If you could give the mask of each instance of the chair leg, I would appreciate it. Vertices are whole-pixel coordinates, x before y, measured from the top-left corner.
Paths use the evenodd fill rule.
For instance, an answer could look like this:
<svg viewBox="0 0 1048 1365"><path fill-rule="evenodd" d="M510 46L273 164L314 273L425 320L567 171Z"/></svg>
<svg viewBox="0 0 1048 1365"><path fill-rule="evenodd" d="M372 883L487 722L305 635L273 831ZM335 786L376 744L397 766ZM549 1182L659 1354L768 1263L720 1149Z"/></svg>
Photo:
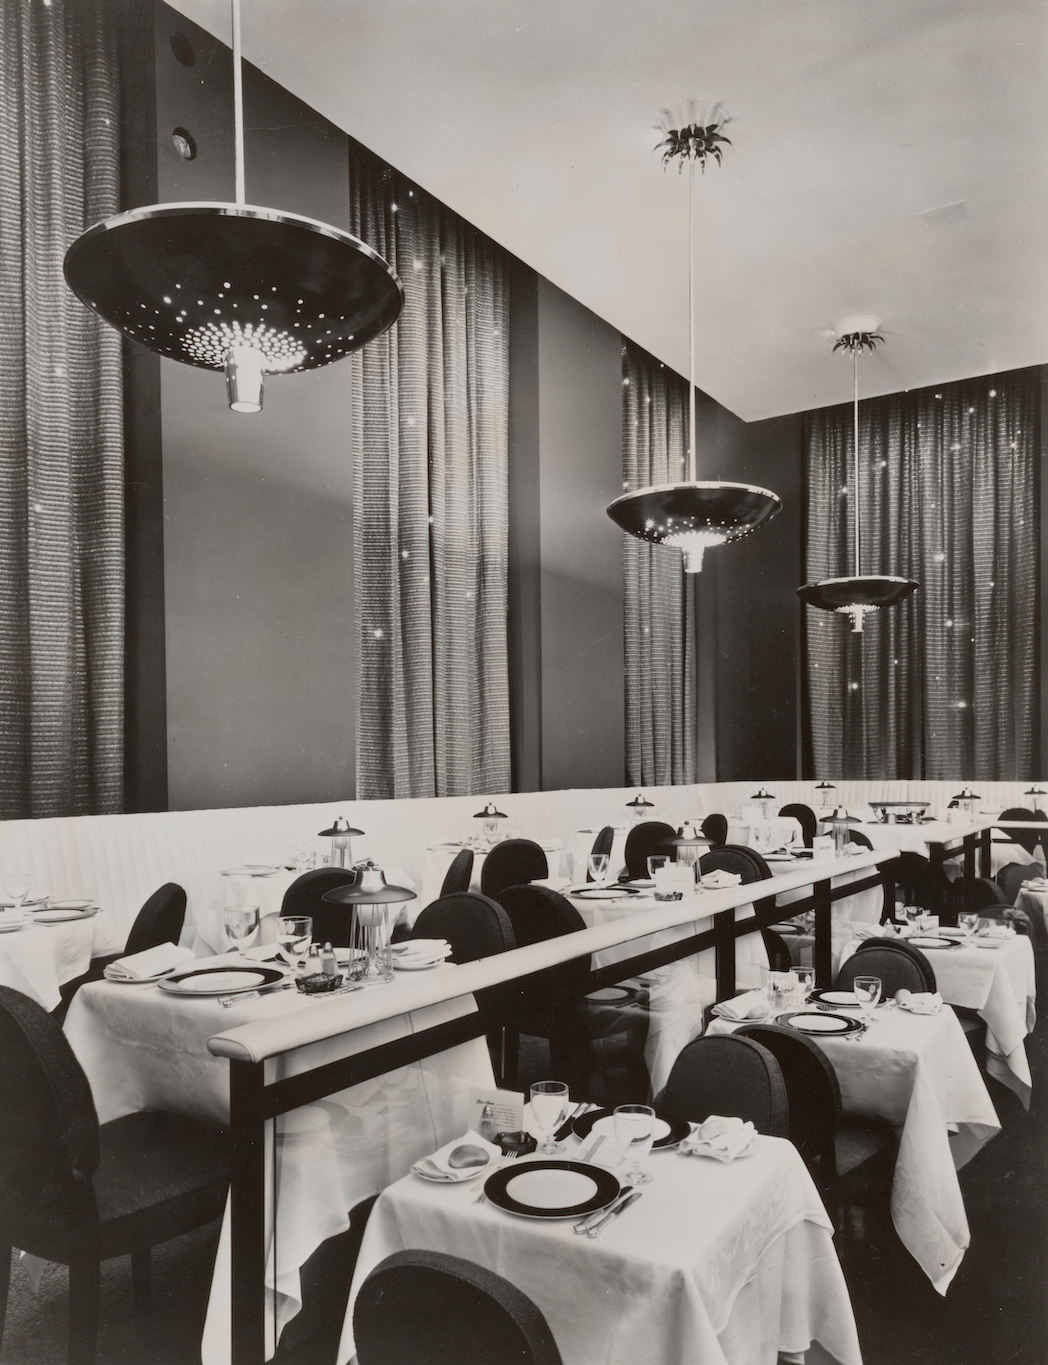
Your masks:
<svg viewBox="0 0 1048 1365"><path fill-rule="evenodd" d="M95 1257L74 1259L69 1266L69 1330L68 1365L95 1365L96 1361L99 1314L100 1280L100 1261Z"/></svg>
<svg viewBox="0 0 1048 1365"><path fill-rule="evenodd" d="M151 1249L147 1247L131 1253L132 1282L134 1302L136 1312L143 1311L151 1299Z"/></svg>

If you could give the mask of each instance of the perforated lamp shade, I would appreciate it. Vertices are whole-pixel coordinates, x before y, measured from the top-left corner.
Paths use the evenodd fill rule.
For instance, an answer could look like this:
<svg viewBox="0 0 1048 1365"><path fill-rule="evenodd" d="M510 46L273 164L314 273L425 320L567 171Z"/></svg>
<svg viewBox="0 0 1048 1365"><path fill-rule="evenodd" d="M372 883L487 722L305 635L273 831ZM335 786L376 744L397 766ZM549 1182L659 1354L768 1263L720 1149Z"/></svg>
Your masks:
<svg viewBox="0 0 1048 1365"><path fill-rule="evenodd" d="M919 586L917 581L891 575L861 575L822 580L805 584L796 591L803 601L814 607L852 615L854 632L861 631L862 616L868 611L897 605L912 594Z"/></svg>
<svg viewBox="0 0 1048 1365"><path fill-rule="evenodd" d="M639 539L681 549L684 555L684 567L687 572L701 572L704 552L707 548L743 538L757 529L782 509L781 500L769 490L745 484L696 481L682 481L676 483L655 485L622 495L608 506L607 514L625 532Z"/></svg>

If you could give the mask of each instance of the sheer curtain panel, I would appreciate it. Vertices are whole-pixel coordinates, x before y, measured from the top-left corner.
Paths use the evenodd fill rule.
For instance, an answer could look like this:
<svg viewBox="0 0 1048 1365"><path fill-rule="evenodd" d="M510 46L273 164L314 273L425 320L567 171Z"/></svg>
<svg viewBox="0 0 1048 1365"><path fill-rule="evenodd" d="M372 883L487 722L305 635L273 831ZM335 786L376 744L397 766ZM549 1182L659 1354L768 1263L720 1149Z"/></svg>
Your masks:
<svg viewBox="0 0 1048 1365"><path fill-rule="evenodd" d="M61 269L66 247L85 227L117 211L119 204L118 57L113 5L100 0L0 0L0 481L0 818L119 811L122 803L123 659L123 477L121 340L67 289Z"/></svg>
<svg viewBox="0 0 1048 1365"><path fill-rule="evenodd" d="M510 784L507 627L508 276L499 247L362 149L351 157L352 229L394 266L404 283L407 301L397 325L353 359L354 555L359 614L360 690L357 742L357 795L366 798L505 792Z"/></svg>
<svg viewBox="0 0 1048 1365"><path fill-rule="evenodd" d="M696 716L697 710L695 597L680 552L624 535L626 708L626 760L629 785L676 784L696 782ZM675 481L686 477L687 387L683 379L628 340L623 347L623 491Z"/></svg>
<svg viewBox="0 0 1048 1365"><path fill-rule="evenodd" d="M1038 557L1037 464L1039 444L1039 371L1024 370L865 401L860 408L860 453L863 476L862 573L889 572L919 580L919 591L903 605L868 615L864 635L851 635L846 618L807 607L807 680L812 771L815 777L1024 779L1034 776ZM808 483L807 580L852 573L851 513L847 506L851 461L851 407L813 412L805 422Z"/></svg>

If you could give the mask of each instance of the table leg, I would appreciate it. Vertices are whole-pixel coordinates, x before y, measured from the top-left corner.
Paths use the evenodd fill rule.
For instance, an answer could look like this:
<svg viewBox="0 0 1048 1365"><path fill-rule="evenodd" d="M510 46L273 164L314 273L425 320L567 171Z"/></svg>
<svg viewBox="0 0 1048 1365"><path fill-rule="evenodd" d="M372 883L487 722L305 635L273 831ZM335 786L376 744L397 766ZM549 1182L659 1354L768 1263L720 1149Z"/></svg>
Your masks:
<svg viewBox="0 0 1048 1365"><path fill-rule="evenodd" d="M816 987L831 988L833 983L832 946L832 904L830 899L831 883L828 879L815 883L813 889L815 900L814 912L815 926L815 938L813 952L813 963L815 970Z"/></svg>
<svg viewBox="0 0 1048 1365"><path fill-rule="evenodd" d="M715 957L717 984L717 999L718 1003L734 996L736 988L736 957L735 953L736 941L734 933L735 915L734 909L717 914L714 918L714 927L723 932L716 942Z"/></svg>
<svg viewBox="0 0 1048 1365"><path fill-rule="evenodd" d="M231 1281L232 1365L265 1365L265 1124L262 1107L264 1084L264 1066L230 1060L231 1204Z"/></svg>

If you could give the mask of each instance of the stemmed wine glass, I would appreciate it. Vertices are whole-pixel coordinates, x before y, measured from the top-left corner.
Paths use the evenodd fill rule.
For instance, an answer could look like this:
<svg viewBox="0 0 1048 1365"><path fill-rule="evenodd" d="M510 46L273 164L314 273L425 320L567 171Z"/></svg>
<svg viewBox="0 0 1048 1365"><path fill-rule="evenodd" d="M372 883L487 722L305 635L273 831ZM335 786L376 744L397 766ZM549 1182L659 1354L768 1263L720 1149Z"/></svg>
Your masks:
<svg viewBox="0 0 1048 1365"><path fill-rule="evenodd" d="M538 1149L541 1154L550 1155L562 1150L563 1144L555 1141L554 1135L568 1109L568 1087L566 1083L555 1081L540 1081L532 1084L530 1090L531 1111L534 1123L544 1138Z"/></svg>
<svg viewBox="0 0 1048 1365"><path fill-rule="evenodd" d="M298 971L304 962L312 941L313 922L311 917L281 917L277 919L276 940L287 960L291 963L293 970Z"/></svg>
<svg viewBox="0 0 1048 1365"><path fill-rule="evenodd" d="M616 1107L614 1113L614 1128L616 1141L628 1158L625 1181L632 1186L648 1183L652 1178L650 1173L642 1169L643 1162L647 1159L653 1143L655 1114L654 1109L649 1106L638 1104L629 1104Z"/></svg>
<svg viewBox="0 0 1048 1365"><path fill-rule="evenodd" d="M793 968L798 982L798 986L804 1004L807 1004L814 986L815 978L814 968L810 966L798 965Z"/></svg>
<svg viewBox="0 0 1048 1365"><path fill-rule="evenodd" d="M980 916L975 912L963 912L958 917L959 923L965 932L965 942L966 946L970 946L976 933Z"/></svg>
<svg viewBox="0 0 1048 1365"><path fill-rule="evenodd" d="M609 861L609 854L595 854L591 853L588 857L588 868L592 880L597 883L603 883L606 879Z"/></svg>
<svg viewBox="0 0 1048 1365"><path fill-rule="evenodd" d="M853 989L861 1009L865 1028L869 1029L874 1019L874 1012L881 997L882 983L879 978L871 976L856 976L853 981Z"/></svg>
<svg viewBox="0 0 1048 1365"><path fill-rule="evenodd" d="M224 928L228 940L238 950L253 938L259 926L259 906L233 906L224 908L223 913Z"/></svg>
<svg viewBox="0 0 1048 1365"><path fill-rule="evenodd" d="M4 883L6 893L14 903L16 909L21 909L28 895L30 887L29 873L18 870L14 870L6 874Z"/></svg>

